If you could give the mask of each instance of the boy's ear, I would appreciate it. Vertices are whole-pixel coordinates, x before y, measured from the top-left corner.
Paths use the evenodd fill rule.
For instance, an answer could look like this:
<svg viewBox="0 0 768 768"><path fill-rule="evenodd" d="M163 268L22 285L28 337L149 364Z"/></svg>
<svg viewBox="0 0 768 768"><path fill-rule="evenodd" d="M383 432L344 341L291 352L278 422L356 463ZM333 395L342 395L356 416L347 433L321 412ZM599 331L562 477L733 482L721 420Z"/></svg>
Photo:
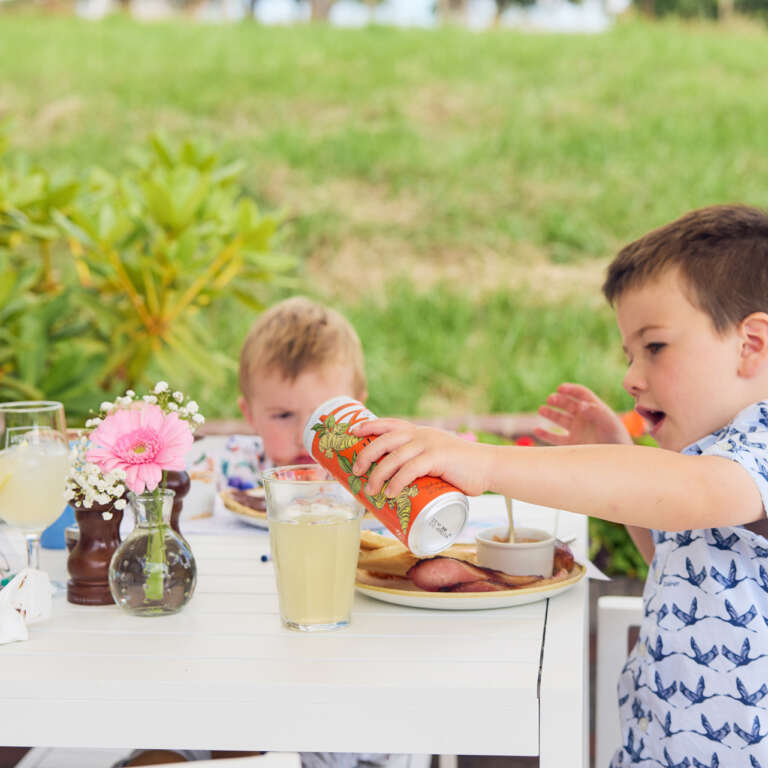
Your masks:
<svg viewBox="0 0 768 768"><path fill-rule="evenodd" d="M252 416L249 405L245 397L241 395L238 399L238 405L243 416L245 420L254 431L257 431L254 426Z"/></svg>
<svg viewBox="0 0 768 768"><path fill-rule="evenodd" d="M756 312L747 316L741 323L739 327L742 342L738 373L745 378L752 378L765 368L768 363L768 314L763 312Z"/></svg>

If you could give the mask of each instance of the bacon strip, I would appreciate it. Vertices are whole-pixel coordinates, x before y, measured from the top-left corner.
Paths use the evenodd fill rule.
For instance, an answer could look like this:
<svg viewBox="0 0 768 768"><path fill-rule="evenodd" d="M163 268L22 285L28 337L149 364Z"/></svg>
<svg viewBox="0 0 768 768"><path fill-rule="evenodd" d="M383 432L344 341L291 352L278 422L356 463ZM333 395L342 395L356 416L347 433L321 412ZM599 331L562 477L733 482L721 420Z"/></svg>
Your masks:
<svg viewBox="0 0 768 768"><path fill-rule="evenodd" d="M561 570L569 571L573 568L574 562L574 556L569 546L561 541L557 540L555 545L554 562L553 572L556 573Z"/></svg>
<svg viewBox="0 0 768 768"><path fill-rule="evenodd" d="M409 569L407 575L417 587L426 591L457 591L461 585L474 585L472 589L462 589L462 591L497 591L492 588L494 584L500 589L507 589L530 585L542 579L538 576L512 576L496 570L473 565L465 561L438 556L420 562ZM485 587L480 588L480 583L493 585L489 588Z"/></svg>

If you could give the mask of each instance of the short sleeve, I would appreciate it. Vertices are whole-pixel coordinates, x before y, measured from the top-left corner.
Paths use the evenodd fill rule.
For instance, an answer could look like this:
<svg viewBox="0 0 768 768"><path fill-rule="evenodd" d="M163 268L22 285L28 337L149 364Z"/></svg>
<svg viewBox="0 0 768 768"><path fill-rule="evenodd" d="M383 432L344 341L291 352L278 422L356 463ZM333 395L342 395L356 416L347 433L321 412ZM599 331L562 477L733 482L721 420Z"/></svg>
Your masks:
<svg viewBox="0 0 768 768"><path fill-rule="evenodd" d="M683 453L695 455L719 456L737 462L750 474L757 486L763 502L764 510L768 511L768 403L761 402L748 407L740 412L729 425L687 448Z"/></svg>

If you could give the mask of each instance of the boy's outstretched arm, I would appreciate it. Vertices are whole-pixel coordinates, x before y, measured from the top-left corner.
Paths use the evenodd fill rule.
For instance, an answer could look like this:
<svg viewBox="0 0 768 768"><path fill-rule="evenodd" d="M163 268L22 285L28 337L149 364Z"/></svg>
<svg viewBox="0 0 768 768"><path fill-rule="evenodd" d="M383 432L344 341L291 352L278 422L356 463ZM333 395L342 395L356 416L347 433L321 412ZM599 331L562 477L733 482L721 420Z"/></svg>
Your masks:
<svg viewBox="0 0 768 768"><path fill-rule="evenodd" d="M590 389L581 385L569 383L561 383L556 391L548 396L545 404L538 409L538 413L562 428L565 432L556 432L541 428L534 428L534 434L543 441L555 445L569 445L602 443L617 444L632 444L632 439L618 415Z"/></svg>
<svg viewBox="0 0 768 768"><path fill-rule="evenodd" d="M712 456L689 456L651 447L628 445L586 445L536 448L470 443L447 432L390 419L376 419L359 424L352 430L357 436L380 435L360 451L353 470L362 476L376 460L365 491L374 496L389 479L386 494L393 497L416 478L426 475L438 476L472 496L489 490L529 502L563 509L624 524L670 531L750 523L765 516L758 488L745 469L730 460Z"/></svg>

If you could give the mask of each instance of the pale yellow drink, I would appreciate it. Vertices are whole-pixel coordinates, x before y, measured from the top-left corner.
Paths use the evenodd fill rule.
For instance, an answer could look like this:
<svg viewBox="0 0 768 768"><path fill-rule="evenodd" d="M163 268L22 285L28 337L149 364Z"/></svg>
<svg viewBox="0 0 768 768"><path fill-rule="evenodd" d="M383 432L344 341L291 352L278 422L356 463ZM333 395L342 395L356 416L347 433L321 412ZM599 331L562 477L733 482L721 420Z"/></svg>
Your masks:
<svg viewBox="0 0 768 768"><path fill-rule="evenodd" d="M284 511L281 519L271 520L269 525L272 553L276 574L281 617L288 626L301 629L319 629L345 625L349 620L353 596L360 537L359 509L346 507L315 504L304 507L297 505Z"/></svg>
<svg viewBox="0 0 768 768"><path fill-rule="evenodd" d="M29 532L40 532L57 519L65 508L64 491L69 465L69 455L65 446L54 441L43 443L23 442L0 451L0 518L10 525Z"/></svg>

